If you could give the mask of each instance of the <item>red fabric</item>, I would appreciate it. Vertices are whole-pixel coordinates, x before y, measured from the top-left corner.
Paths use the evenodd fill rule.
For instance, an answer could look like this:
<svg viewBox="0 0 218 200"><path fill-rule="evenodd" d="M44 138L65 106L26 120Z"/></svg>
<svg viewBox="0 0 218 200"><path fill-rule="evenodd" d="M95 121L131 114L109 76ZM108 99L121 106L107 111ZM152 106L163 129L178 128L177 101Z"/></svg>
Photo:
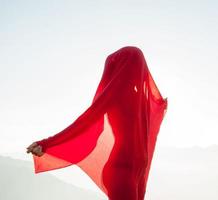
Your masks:
<svg viewBox="0 0 218 200"><path fill-rule="evenodd" d="M63 130L55 135L35 142L41 145L44 152L43 156L39 157L33 155L35 172L38 173L66 167L75 164L81 168L108 197L111 200L140 200L144 199L149 172L154 151L157 137L164 115L167 109L167 98L162 97L152 77L145 60L143 53L140 48L133 46L125 46L107 56L104 67L103 73L91 105L71 124Z"/></svg>

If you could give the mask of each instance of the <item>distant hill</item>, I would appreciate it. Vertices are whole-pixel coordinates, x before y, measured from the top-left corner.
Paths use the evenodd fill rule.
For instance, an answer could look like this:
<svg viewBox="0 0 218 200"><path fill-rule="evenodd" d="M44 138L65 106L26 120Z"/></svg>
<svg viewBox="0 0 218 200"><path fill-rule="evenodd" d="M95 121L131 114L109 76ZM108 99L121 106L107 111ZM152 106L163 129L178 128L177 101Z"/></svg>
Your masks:
<svg viewBox="0 0 218 200"><path fill-rule="evenodd" d="M31 162L17 159L13 159L7 156L0 156L0 199L3 200L50 200L48 199L57 200L98 200L101 198L91 191L83 189L61 181L52 175L47 174L43 174L43 176L36 176L33 171L33 167Z"/></svg>
<svg viewBox="0 0 218 200"><path fill-rule="evenodd" d="M146 196L144 200L218 200L218 145L213 145L206 148L203 148L196 146L188 148L160 147L157 145L152 162L152 165L149 176ZM55 200L61 199L66 200L106 200L106 199L94 192L80 188L64 182L54 176L47 173L42 176L36 176L33 172L33 165L32 161L26 161L18 159L13 159L9 157L0 156L0 191L0 200L46 200L50 199Z"/></svg>

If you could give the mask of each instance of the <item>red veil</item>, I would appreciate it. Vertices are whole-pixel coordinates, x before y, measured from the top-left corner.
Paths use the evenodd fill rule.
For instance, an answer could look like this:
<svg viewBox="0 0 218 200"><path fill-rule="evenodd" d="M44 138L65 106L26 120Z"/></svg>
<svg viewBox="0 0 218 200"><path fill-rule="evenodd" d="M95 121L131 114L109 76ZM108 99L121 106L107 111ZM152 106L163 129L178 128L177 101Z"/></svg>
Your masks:
<svg viewBox="0 0 218 200"><path fill-rule="evenodd" d="M57 134L36 142L41 146L44 153L41 157L33 155L35 172L38 173L66 167L75 164L81 168L110 199L135 199L130 197L135 189L137 189L137 200L143 199L146 189L146 185L158 133L165 113L167 109L167 98L162 97L150 73L142 51L138 47L132 46L125 46L107 56L102 76L91 104L73 123ZM123 197L126 193L127 197Z"/></svg>

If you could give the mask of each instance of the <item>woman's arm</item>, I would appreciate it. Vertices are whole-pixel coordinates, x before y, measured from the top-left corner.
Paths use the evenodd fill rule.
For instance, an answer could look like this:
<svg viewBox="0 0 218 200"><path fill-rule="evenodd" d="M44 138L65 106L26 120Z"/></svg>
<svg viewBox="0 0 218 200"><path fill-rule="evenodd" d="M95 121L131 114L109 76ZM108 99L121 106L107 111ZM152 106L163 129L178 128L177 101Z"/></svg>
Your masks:
<svg viewBox="0 0 218 200"><path fill-rule="evenodd" d="M109 56L106 60L105 66L101 81L99 85L92 103L87 110L78 117L73 123L63 130L55 135L47 138L40 141L35 141L42 147L42 151L44 151L49 147L59 144L67 140L80 134L107 111L108 108L114 104L112 103L118 99L122 94L127 87L129 83L133 83L133 80L137 80L141 79L145 69L142 65L146 64L143 58L143 54L138 51L130 51L126 51L125 49L118 52ZM98 94L98 90L103 90L101 91Z"/></svg>
<svg viewBox="0 0 218 200"><path fill-rule="evenodd" d="M127 77L125 71L125 67L127 66L123 63L120 67L118 71L112 79L105 85L105 80L108 80L107 73L104 72L100 83L96 92L97 95L98 90L102 90L103 91L99 93L99 95L94 98L92 103L87 110L83 113L70 125L66 128L60 132L54 135L49 137L42 140L36 141L36 143L42 147L42 151L44 152L47 148L52 146L57 145L67 140L80 134L81 133L101 116L105 113L109 106L112 105L113 101L116 100L116 94L121 92L123 87L122 84L125 84L125 80Z"/></svg>

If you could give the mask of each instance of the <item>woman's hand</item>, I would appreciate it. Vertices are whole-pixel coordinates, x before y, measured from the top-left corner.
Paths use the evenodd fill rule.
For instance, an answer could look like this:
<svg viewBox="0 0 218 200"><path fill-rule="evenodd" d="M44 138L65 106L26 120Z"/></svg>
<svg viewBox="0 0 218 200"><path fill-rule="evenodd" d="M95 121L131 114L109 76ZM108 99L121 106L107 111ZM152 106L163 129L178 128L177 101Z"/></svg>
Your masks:
<svg viewBox="0 0 218 200"><path fill-rule="evenodd" d="M27 153L31 153L30 152L35 155L37 156L41 156L45 153L43 152L42 151L42 147L35 142L34 142L28 147L27 148Z"/></svg>

